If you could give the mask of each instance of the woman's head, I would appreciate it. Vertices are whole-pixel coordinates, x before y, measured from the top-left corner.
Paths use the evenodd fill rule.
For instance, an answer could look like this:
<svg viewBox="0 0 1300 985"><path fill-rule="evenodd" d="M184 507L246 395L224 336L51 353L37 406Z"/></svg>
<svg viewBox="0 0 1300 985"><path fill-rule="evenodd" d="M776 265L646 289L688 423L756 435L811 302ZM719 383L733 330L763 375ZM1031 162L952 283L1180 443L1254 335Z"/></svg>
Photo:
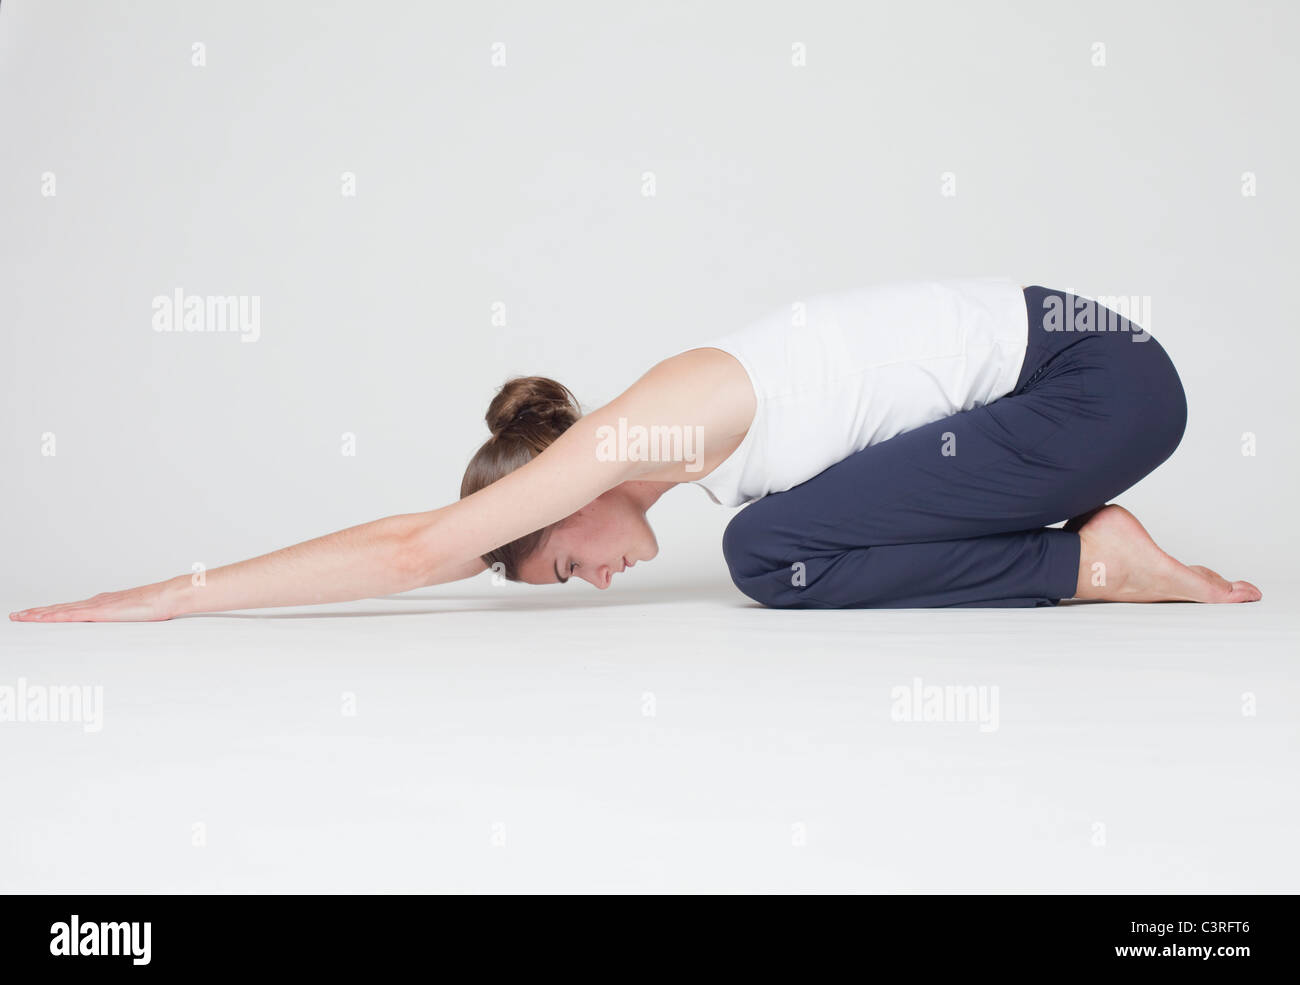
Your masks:
<svg viewBox="0 0 1300 985"><path fill-rule="evenodd" d="M481 556L489 568L499 564L507 579L535 583L563 582L573 573L604 589L622 568L654 557L658 548L644 513L652 499L638 494L635 481L610 489L578 512L547 527L532 532ZM492 436L473 455L462 480L460 497L465 498L531 461L577 421L582 413L572 393L557 381L544 377L524 377L508 380L491 402L484 417Z"/></svg>

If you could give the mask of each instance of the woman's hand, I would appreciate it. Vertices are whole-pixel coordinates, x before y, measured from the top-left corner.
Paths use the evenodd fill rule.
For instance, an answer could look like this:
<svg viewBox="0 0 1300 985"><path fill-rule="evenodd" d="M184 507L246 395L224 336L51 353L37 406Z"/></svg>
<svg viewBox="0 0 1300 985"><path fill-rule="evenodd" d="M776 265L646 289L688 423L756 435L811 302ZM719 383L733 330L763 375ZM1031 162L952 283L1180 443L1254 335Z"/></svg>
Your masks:
<svg viewBox="0 0 1300 985"><path fill-rule="evenodd" d="M40 607L9 613L10 621L51 622L125 622L158 621L171 619L174 613L169 610L165 600L164 584L156 584L120 591L100 594L85 600Z"/></svg>

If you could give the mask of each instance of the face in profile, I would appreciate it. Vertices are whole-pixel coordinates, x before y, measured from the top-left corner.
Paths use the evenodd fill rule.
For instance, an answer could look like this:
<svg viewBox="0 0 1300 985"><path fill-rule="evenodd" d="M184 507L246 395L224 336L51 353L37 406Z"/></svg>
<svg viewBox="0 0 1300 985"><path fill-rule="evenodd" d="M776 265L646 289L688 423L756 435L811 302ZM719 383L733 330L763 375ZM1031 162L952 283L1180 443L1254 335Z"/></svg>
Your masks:
<svg viewBox="0 0 1300 985"><path fill-rule="evenodd" d="M643 508L625 489L626 484L608 491L555 526L537 549L519 565L520 580L532 584L552 584L579 577L601 589L609 588L614 576L639 562L653 559L658 554L658 545Z"/></svg>

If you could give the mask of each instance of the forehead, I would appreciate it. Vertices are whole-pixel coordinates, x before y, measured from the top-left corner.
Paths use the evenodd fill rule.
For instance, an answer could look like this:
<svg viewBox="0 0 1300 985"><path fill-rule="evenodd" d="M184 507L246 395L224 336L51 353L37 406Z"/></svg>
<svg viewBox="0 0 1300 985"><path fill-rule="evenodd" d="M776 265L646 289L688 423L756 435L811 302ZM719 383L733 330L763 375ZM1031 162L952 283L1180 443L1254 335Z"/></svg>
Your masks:
<svg viewBox="0 0 1300 985"><path fill-rule="evenodd" d="M534 551L517 565L517 573L520 580L529 584L554 584L556 580L556 568L560 546L549 530ZM560 571L562 578L565 572Z"/></svg>

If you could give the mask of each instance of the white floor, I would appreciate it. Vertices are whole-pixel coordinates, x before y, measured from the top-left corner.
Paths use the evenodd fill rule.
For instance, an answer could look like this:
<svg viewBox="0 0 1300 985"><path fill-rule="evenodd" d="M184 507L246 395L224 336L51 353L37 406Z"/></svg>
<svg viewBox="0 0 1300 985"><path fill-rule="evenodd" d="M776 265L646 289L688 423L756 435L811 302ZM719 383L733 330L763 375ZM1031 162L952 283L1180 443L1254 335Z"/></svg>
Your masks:
<svg viewBox="0 0 1300 985"><path fill-rule="evenodd" d="M0 687L103 686L102 729L71 722L0 722L4 812L0 827L0 889L10 892L458 891L1295 892L1300 889L1296 752L1300 747L1296 593L1274 584L1264 603L1238 607L1078 605L1036 610L780 612L753 607L724 582L674 589L501 590L484 582L332 608L189 617L154 625L0 626ZM902 721L894 688L910 690L918 685L985 687L982 720Z"/></svg>

